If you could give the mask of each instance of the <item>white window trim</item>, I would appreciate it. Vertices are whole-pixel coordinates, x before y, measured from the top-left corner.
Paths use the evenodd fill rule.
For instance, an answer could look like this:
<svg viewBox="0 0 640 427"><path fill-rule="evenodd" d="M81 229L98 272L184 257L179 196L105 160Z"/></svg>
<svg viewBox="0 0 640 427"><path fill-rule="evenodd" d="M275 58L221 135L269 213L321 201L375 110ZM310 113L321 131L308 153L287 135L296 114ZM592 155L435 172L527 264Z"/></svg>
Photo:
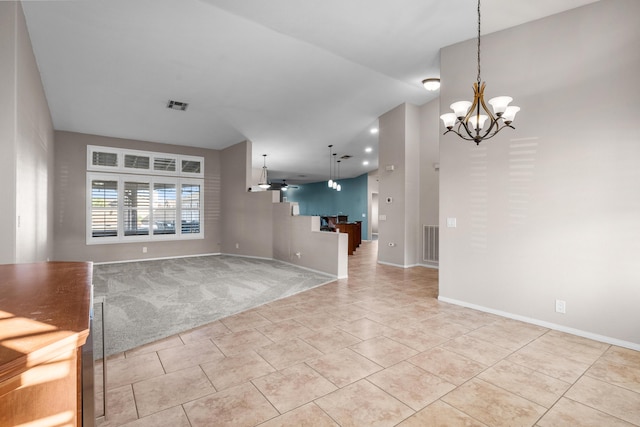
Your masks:
<svg viewBox="0 0 640 427"><path fill-rule="evenodd" d="M168 177L164 176L153 176L149 175L94 172L88 171L86 182L86 245L145 242L203 239L205 231L204 222L204 179ZM117 213L118 217L117 228L117 237L93 237L91 228L92 208L92 190L91 181L96 180L118 181L118 200ZM124 236L124 182L149 182L151 199L150 212L150 231L149 235ZM153 188L155 183L163 183L174 184L176 188L176 234L153 234L153 197ZM199 208L200 228L199 233L182 233L181 220L181 194L182 184L195 184L200 186L200 204Z"/></svg>
<svg viewBox="0 0 640 427"><path fill-rule="evenodd" d="M197 178L204 178L204 157L199 156L183 155L172 153L166 153L124 149L111 147L89 145L87 148L87 171L96 171L132 174L152 175L173 176ZM103 152L116 154L118 158L118 166L105 166L93 165L93 152ZM124 162L125 155L131 155L149 157L150 163L149 169L142 169L126 168ZM153 169L154 161L155 158L170 158L176 160L176 171L157 171ZM183 160L200 162L200 172L196 173L182 172L182 162Z"/></svg>

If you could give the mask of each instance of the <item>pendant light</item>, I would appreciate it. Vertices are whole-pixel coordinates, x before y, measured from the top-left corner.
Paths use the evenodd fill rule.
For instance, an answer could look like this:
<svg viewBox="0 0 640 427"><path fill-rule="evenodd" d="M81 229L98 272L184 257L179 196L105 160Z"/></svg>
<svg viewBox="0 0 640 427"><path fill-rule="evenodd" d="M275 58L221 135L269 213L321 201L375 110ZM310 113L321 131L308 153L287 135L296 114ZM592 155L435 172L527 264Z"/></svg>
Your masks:
<svg viewBox="0 0 640 427"><path fill-rule="evenodd" d="M331 189L332 187L334 190L337 189L337 184L338 186L337 180L334 180L332 183ZM333 153L333 154L334 164L335 162L335 161L337 153Z"/></svg>
<svg viewBox="0 0 640 427"><path fill-rule="evenodd" d="M478 0L477 14L478 18L477 53L477 81L473 84L474 94L473 102L465 101L459 101L449 105L454 113L447 113L440 116L447 130L443 134L452 132L465 140L474 141L478 146L481 141L492 138L501 130L507 127L515 129L511 124L520 108L508 105L513 99L508 96L499 96L491 99L487 102L493 107L493 115L485 105L484 96L485 82L481 82L480 65L480 43L481 39L480 32L481 19L480 10L480 0ZM485 130L485 123L489 124Z"/></svg>
<svg viewBox="0 0 640 427"><path fill-rule="evenodd" d="M339 180L340 176L340 160L338 160L337 163L337 177ZM335 189L339 192L341 191L341 185L338 183Z"/></svg>
<svg viewBox="0 0 640 427"><path fill-rule="evenodd" d="M260 178L258 185L260 188L267 189L271 186L268 182L267 171L266 162L266 158L267 154L263 154L263 166Z"/></svg>
<svg viewBox="0 0 640 427"><path fill-rule="evenodd" d="M329 188L333 188L332 169L332 149L333 145L329 145L330 152L329 163L330 167L329 172L329 177L328 184L327 182Z"/></svg>
<svg viewBox="0 0 640 427"><path fill-rule="evenodd" d="M286 180L284 179L283 178L283 182L281 186L281 191L287 191L288 189L288 184L286 184Z"/></svg>

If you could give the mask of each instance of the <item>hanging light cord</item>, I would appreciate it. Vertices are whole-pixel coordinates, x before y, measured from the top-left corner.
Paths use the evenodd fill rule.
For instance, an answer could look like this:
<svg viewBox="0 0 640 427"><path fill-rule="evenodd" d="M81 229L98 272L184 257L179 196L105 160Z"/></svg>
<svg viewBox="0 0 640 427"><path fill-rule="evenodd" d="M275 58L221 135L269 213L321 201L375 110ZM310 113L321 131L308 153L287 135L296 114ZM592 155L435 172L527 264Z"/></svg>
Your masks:
<svg viewBox="0 0 640 427"><path fill-rule="evenodd" d="M477 49L477 80L479 86L481 83L481 63L480 59L481 41L481 19L480 4L480 0L478 0L478 6L477 10L478 18L478 26Z"/></svg>

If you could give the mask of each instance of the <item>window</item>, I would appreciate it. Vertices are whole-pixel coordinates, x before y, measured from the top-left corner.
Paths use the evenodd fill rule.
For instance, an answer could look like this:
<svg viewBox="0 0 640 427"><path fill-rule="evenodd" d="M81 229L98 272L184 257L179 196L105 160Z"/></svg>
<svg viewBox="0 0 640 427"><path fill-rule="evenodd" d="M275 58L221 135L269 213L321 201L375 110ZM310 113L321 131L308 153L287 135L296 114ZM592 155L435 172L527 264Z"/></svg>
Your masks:
<svg viewBox="0 0 640 427"><path fill-rule="evenodd" d="M169 157L154 157L153 170L156 172L163 172L176 173L176 163L177 159Z"/></svg>
<svg viewBox="0 0 640 427"><path fill-rule="evenodd" d="M103 147L88 147L87 193L87 244L119 243L174 239L193 239L204 238L203 223L203 179L180 177L184 176L203 176L204 163L202 157L173 155L126 150Z"/></svg>
<svg viewBox="0 0 640 427"><path fill-rule="evenodd" d="M181 230L183 234L198 233L200 232L200 205L201 195L200 184L192 183L188 183L181 186Z"/></svg>
<svg viewBox="0 0 640 427"><path fill-rule="evenodd" d="M135 150L131 150L97 146L88 146L87 171L101 171L160 175L167 176L204 178L204 158L197 156L188 156L164 153L158 153Z"/></svg>
<svg viewBox="0 0 640 427"><path fill-rule="evenodd" d="M119 158L118 153L113 151L109 151L109 149L103 149L103 147L88 147L88 168L94 170L115 170L119 168Z"/></svg>
<svg viewBox="0 0 640 427"><path fill-rule="evenodd" d="M124 154L124 167L128 169L134 169L149 170L150 164L150 156L144 156L129 154Z"/></svg>
<svg viewBox="0 0 640 427"><path fill-rule="evenodd" d="M200 174L201 170L201 162L200 160L188 159L183 159L182 158L181 163L182 164L181 169L184 174Z"/></svg>
<svg viewBox="0 0 640 427"><path fill-rule="evenodd" d="M91 209L90 222L91 237L113 237L117 236L118 216L118 181L97 178L92 180L91 179L90 196Z"/></svg>
<svg viewBox="0 0 640 427"><path fill-rule="evenodd" d="M150 190L148 182L131 182L125 181L124 184L124 236L149 236L150 202Z"/></svg>
<svg viewBox="0 0 640 427"><path fill-rule="evenodd" d="M153 234L158 235L176 234L176 184L159 183L155 183L153 194Z"/></svg>

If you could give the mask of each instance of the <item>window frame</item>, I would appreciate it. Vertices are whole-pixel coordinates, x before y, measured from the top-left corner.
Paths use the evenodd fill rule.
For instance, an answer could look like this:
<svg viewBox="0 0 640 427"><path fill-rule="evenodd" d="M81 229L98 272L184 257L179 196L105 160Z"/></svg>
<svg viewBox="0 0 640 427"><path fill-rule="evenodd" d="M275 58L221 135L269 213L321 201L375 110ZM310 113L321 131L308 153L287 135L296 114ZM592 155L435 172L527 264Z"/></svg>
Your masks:
<svg viewBox="0 0 640 427"><path fill-rule="evenodd" d="M119 243L119 237L124 233L121 229L122 218L121 199L121 183L118 176L113 174L95 173L87 174L86 189L87 189L86 208L86 230L87 244L96 242L107 243ZM93 199L92 192L93 188L92 183L94 181L115 181L117 184L117 197L116 195L117 203L115 209L117 217L116 228L116 236L93 236L92 220L93 216L93 207L92 203Z"/></svg>
<svg viewBox="0 0 640 427"><path fill-rule="evenodd" d="M204 217L204 179L188 175L202 175L204 168L204 158L195 156L184 156L169 154L139 152L90 146L87 151L89 164L94 170L88 167L86 175L86 214L86 245L165 241L204 239L205 234ZM92 204L92 182L97 180L104 181L115 181L117 185L117 205L115 209L117 213L116 236L93 236L92 227L92 215L94 208ZM149 209L149 235L125 235L125 213L129 208L125 207L125 182L149 183L150 200ZM154 216L154 187L158 182L175 186L175 234L157 234L153 232ZM182 186L186 185L199 185L199 204L198 208L199 222L199 232L182 233ZM200 161L200 173L194 174L189 174L185 177L176 176L171 170L169 174L149 174L153 169L153 162L156 155L163 158L176 158L176 172L180 173L182 159ZM141 153L150 157L150 170L128 169L122 173L124 154ZM91 165L93 151L111 153L118 151L118 167L108 167Z"/></svg>
<svg viewBox="0 0 640 427"><path fill-rule="evenodd" d="M180 230L183 239L195 238L199 235L203 233L204 208L203 204L204 196L204 180L196 179L189 179L181 178L178 189L180 196L179 200L180 206L179 214ZM182 189L183 185L195 185L199 186L199 205L197 209L199 212L199 233L183 233L182 230L183 226L182 221L183 206L182 195ZM192 208L188 208L187 211L192 211L197 210Z"/></svg>
<svg viewBox="0 0 640 427"><path fill-rule="evenodd" d="M172 176L181 177L204 178L204 157L198 156L136 150L99 146L87 145L87 171L98 171L120 173L132 174ZM113 154L117 156L117 166L111 166L93 165L93 153L100 153ZM126 167L124 159L126 155L130 155L149 158L149 169L143 169ZM157 170L153 168L156 158L172 159L176 161L176 171ZM182 161L200 162L200 172L182 172Z"/></svg>

